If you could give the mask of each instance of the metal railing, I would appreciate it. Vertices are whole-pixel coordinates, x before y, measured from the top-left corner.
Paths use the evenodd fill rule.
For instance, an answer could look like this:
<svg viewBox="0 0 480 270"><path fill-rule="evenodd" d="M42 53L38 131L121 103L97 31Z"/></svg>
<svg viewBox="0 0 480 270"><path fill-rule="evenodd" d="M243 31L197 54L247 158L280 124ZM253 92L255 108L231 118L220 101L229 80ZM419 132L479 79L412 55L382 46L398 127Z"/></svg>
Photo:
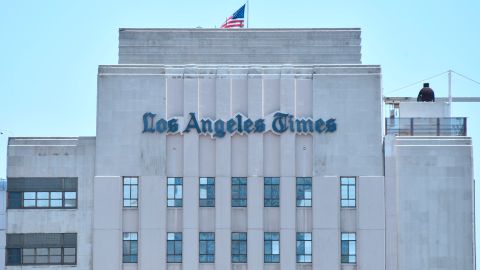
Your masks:
<svg viewBox="0 0 480 270"><path fill-rule="evenodd" d="M385 118L385 134L393 134L403 136L467 136L467 119L464 117L448 117L443 118Z"/></svg>

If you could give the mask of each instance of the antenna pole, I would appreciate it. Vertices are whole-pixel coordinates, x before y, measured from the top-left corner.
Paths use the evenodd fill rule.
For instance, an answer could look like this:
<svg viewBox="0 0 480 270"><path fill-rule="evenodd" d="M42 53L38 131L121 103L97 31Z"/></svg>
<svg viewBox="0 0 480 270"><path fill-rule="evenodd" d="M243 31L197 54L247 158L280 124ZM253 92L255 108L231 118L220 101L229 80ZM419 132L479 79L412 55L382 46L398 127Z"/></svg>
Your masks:
<svg viewBox="0 0 480 270"><path fill-rule="evenodd" d="M452 105L452 91L451 84L452 74L452 70L448 70L448 101L450 113L451 115Z"/></svg>

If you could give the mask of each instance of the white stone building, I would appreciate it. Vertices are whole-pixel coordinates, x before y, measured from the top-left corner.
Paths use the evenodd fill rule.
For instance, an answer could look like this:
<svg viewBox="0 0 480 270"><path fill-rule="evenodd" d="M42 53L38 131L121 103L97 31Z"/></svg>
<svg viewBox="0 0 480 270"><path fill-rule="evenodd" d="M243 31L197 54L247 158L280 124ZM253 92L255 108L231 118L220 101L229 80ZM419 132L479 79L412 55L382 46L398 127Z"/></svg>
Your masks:
<svg viewBox="0 0 480 270"><path fill-rule="evenodd" d="M98 78L97 133L95 137L55 138L10 138L8 148L8 193L6 239L6 269L64 269L100 270L137 269L233 269L406 270L445 269L474 270L474 234L472 143L466 132L466 121L462 118L450 119L448 103L393 103L392 117L384 118L380 66L361 64L360 29L120 29L119 65L99 66Z"/></svg>

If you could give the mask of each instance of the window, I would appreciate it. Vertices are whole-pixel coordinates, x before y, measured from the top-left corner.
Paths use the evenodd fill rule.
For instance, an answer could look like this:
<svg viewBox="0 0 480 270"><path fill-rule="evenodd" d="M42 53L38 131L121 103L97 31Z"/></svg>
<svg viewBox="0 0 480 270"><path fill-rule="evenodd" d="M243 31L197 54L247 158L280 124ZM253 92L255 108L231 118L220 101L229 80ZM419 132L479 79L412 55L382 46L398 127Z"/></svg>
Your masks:
<svg viewBox="0 0 480 270"><path fill-rule="evenodd" d="M21 206L24 208L76 208L77 205L76 200L76 196L77 192L23 192L23 202ZM22 193L19 194L22 196Z"/></svg>
<svg viewBox="0 0 480 270"><path fill-rule="evenodd" d="M77 235L73 233L60 234L56 233L39 233L37 234L7 234L6 249L6 265L76 265L76 243Z"/></svg>
<svg viewBox="0 0 480 270"><path fill-rule="evenodd" d="M356 207L356 181L355 177L341 177L341 207L346 208L352 208Z"/></svg>
<svg viewBox="0 0 480 270"><path fill-rule="evenodd" d="M232 180L231 194L232 202L231 200L232 207L246 207L247 205L247 178L245 177L233 177Z"/></svg>
<svg viewBox="0 0 480 270"><path fill-rule="evenodd" d="M267 207L279 207L280 203L279 197L280 193L280 181L278 177L265 177L264 180L264 206Z"/></svg>
<svg viewBox="0 0 480 270"><path fill-rule="evenodd" d="M245 232L232 232L231 239L231 257L232 263L246 263L247 261L247 233Z"/></svg>
<svg viewBox="0 0 480 270"><path fill-rule="evenodd" d="M170 263L181 263L182 261L182 233L180 232L178 233L167 233L167 262Z"/></svg>
<svg viewBox="0 0 480 270"><path fill-rule="evenodd" d="M167 180L167 206L170 207L182 207L183 205L183 179L179 177L169 177Z"/></svg>
<svg viewBox="0 0 480 270"><path fill-rule="evenodd" d="M9 183L7 187L8 195L8 209L22 209L26 208L31 209L39 208L43 209L48 208L77 208L78 178L9 178Z"/></svg>
<svg viewBox="0 0 480 270"><path fill-rule="evenodd" d="M6 265L21 265L22 263L22 258L21 253L22 249L20 248L8 248L6 249L7 257Z"/></svg>
<svg viewBox="0 0 480 270"><path fill-rule="evenodd" d="M312 205L312 178L310 177L297 177L296 182L296 206L299 207L311 207Z"/></svg>
<svg viewBox="0 0 480 270"><path fill-rule="evenodd" d="M64 207L67 208L75 208L77 205L77 193L75 192L65 192L64 195Z"/></svg>
<svg viewBox="0 0 480 270"><path fill-rule="evenodd" d="M63 248L57 247L59 248L27 248L21 249L22 257L22 265L35 264L44 264L51 265L60 264L71 265L76 263L76 248ZM71 257L65 255L65 250L73 249ZM19 255L18 253L20 249L17 249L15 257ZM62 249L64 254L62 259Z"/></svg>
<svg viewBox="0 0 480 270"><path fill-rule="evenodd" d="M123 235L123 263L137 263L138 253L138 234L135 232L124 232Z"/></svg>
<svg viewBox="0 0 480 270"><path fill-rule="evenodd" d="M311 263L312 261L312 234L310 233L297 233L296 240L296 261L299 263Z"/></svg>
<svg viewBox="0 0 480 270"><path fill-rule="evenodd" d="M265 232L264 235L264 262L267 263L279 263L280 261L280 234L277 232Z"/></svg>
<svg viewBox="0 0 480 270"><path fill-rule="evenodd" d="M26 248L22 250L22 260L23 264L62 264L62 248ZM65 264L71 264L66 261L65 260ZM75 261L72 262L75 263Z"/></svg>
<svg viewBox="0 0 480 270"><path fill-rule="evenodd" d="M76 248L65 248L63 249L64 253L63 254L64 264L76 264Z"/></svg>
<svg viewBox="0 0 480 270"><path fill-rule="evenodd" d="M344 263L356 263L356 234L354 233L341 233L341 262Z"/></svg>
<svg viewBox="0 0 480 270"><path fill-rule="evenodd" d="M7 197L8 195L8 208L11 209L21 209L23 204L22 197L23 193L21 192L8 192Z"/></svg>
<svg viewBox="0 0 480 270"><path fill-rule="evenodd" d="M199 259L200 263L214 263L215 259L215 233L211 232L200 232L199 239Z"/></svg>
<svg viewBox="0 0 480 270"><path fill-rule="evenodd" d="M215 178L209 177L201 177L200 179L199 196L200 201L199 202L199 206L202 207L214 207L215 205Z"/></svg>
<svg viewBox="0 0 480 270"><path fill-rule="evenodd" d="M123 180L123 206L129 208L139 207L138 206L138 177L124 177Z"/></svg>

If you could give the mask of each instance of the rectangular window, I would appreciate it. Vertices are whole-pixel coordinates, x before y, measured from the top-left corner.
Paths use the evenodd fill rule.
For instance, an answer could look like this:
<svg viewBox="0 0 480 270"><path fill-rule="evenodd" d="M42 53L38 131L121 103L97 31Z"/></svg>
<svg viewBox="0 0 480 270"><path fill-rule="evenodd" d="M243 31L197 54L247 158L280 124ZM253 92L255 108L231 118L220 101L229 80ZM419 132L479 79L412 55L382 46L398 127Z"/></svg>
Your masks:
<svg viewBox="0 0 480 270"><path fill-rule="evenodd" d="M312 205L312 178L310 177L297 177L296 182L296 206L299 207L311 207Z"/></svg>
<svg viewBox="0 0 480 270"><path fill-rule="evenodd" d="M231 257L232 263L246 263L247 261L247 233L245 232L232 232L231 239Z"/></svg>
<svg viewBox="0 0 480 270"><path fill-rule="evenodd" d="M356 207L356 181L355 177L342 177L340 178L341 184L341 207L346 208L352 208Z"/></svg>
<svg viewBox="0 0 480 270"><path fill-rule="evenodd" d="M31 209L38 208L77 208L77 200L78 178L9 178L9 184L7 188L8 194L8 209L18 209L27 208Z"/></svg>
<svg viewBox="0 0 480 270"><path fill-rule="evenodd" d="M48 234L42 233L36 234L7 234L6 253L6 265L76 265L76 234L69 233L65 234L52 233Z"/></svg>
<svg viewBox="0 0 480 270"><path fill-rule="evenodd" d="M311 263L312 261L312 234L310 233L297 233L296 238L296 259L297 263Z"/></svg>
<svg viewBox="0 0 480 270"><path fill-rule="evenodd" d="M176 233L167 233L167 262L170 263L181 263L182 261L182 234L183 233L180 232Z"/></svg>
<svg viewBox="0 0 480 270"><path fill-rule="evenodd" d="M20 248L8 248L6 249L7 257L6 265L21 265L22 263L22 249Z"/></svg>
<svg viewBox="0 0 480 270"><path fill-rule="evenodd" d="M63 256L64 264L76 264L76 248L64 248L63 251Z"/></svg>
<svg viewBox="0 0 480 270"><path fill-rule="evenodd" d="M73 208L77 207L77 192L64 192L64 207L67 208Z"/></svg>
<svg viewBox="0 0 480 270"><path fill-rule="evenodd" d="M8 195L8 209L19 209L23 208L24 203L22 199L23 195L23 193L21 192L8 192L7 197Z"/></svg>
<svg viewBox="0 0 480 270"><path fill-rule="evenodd" d="M209 177L201 177L199 183L199 206L202 207L214 207L215 205L215 178Z"/></svg>
<svg viewBox="0 0 480 270"><path fill-rule="evenodd" d="M62 264L62 248L25 248L20 250L22 254L21 256L22 264L25 265L31 264L38 265L47 265L68 264L75 264L75 260L72 262L68 260L63 260ZM14 253L18 254L18 250Z"/></svg>
<svg viewBox="0 0 480 270"><path fill-rule="evenodd" d="M138 177L124 177L123 180L123 206L127 208L133 208L138 207Z"/></svg>
<svg viewBox="0 0 480 270"><path fill-rule="evenodd" d="M264 235L264 262L267 263L279 263L280 261L280 234L277 232L265 232Z"/></svg>
<svg viewBox="0 0 480 270"><path fill-rule="evenodd" d="M267 207L279 207L280 203L279 194L280 196L280 179L277 177L265 177L264 180L264 206Z"/></svg>
<svg viewBox="0 0 480 270"><path fill-rule="evenodd" d="M183 205L183 178L177 177L169 177L167 180L167 206L170 207L182 207Z"/></svg>
<svg viewBox="0 0 480 270"><path fill-rule="evenodd" d="M233 177L232 179L231 194L232 202L231 200L232 207L246 207L247 205L247 178L245 177Z"/></svg>
<svg viewBox="0 0 480 270"><path fill-rule="evenodd" d="M356 263L356 234L354 233L341 233L341 262L344 263Z"/></svg>
<svg viewBox="0 0 480 270"><path fill-rule="evenodd" d="M137 263L138 257L138 234L135 232L124 232L123 235L123 263Z"/></svg>
<svg viewBox="0 0 480 270"><path fill-rule="evenodd" d="M76 203L76 192L24 192L19 194L21 197L23 194L23 199L20 208L76 208L77 204ZM11 193L10 195L16 196L17 193ZM67 199L71 197L73 193L73 200Z"/></svg>
<svg viewBox="0 0 480 270"><path fill-rule="evenodd" d="M215 233L211 232L200 232L199 237L199 259L200 263L214 263L215 261Z"/></svg>

